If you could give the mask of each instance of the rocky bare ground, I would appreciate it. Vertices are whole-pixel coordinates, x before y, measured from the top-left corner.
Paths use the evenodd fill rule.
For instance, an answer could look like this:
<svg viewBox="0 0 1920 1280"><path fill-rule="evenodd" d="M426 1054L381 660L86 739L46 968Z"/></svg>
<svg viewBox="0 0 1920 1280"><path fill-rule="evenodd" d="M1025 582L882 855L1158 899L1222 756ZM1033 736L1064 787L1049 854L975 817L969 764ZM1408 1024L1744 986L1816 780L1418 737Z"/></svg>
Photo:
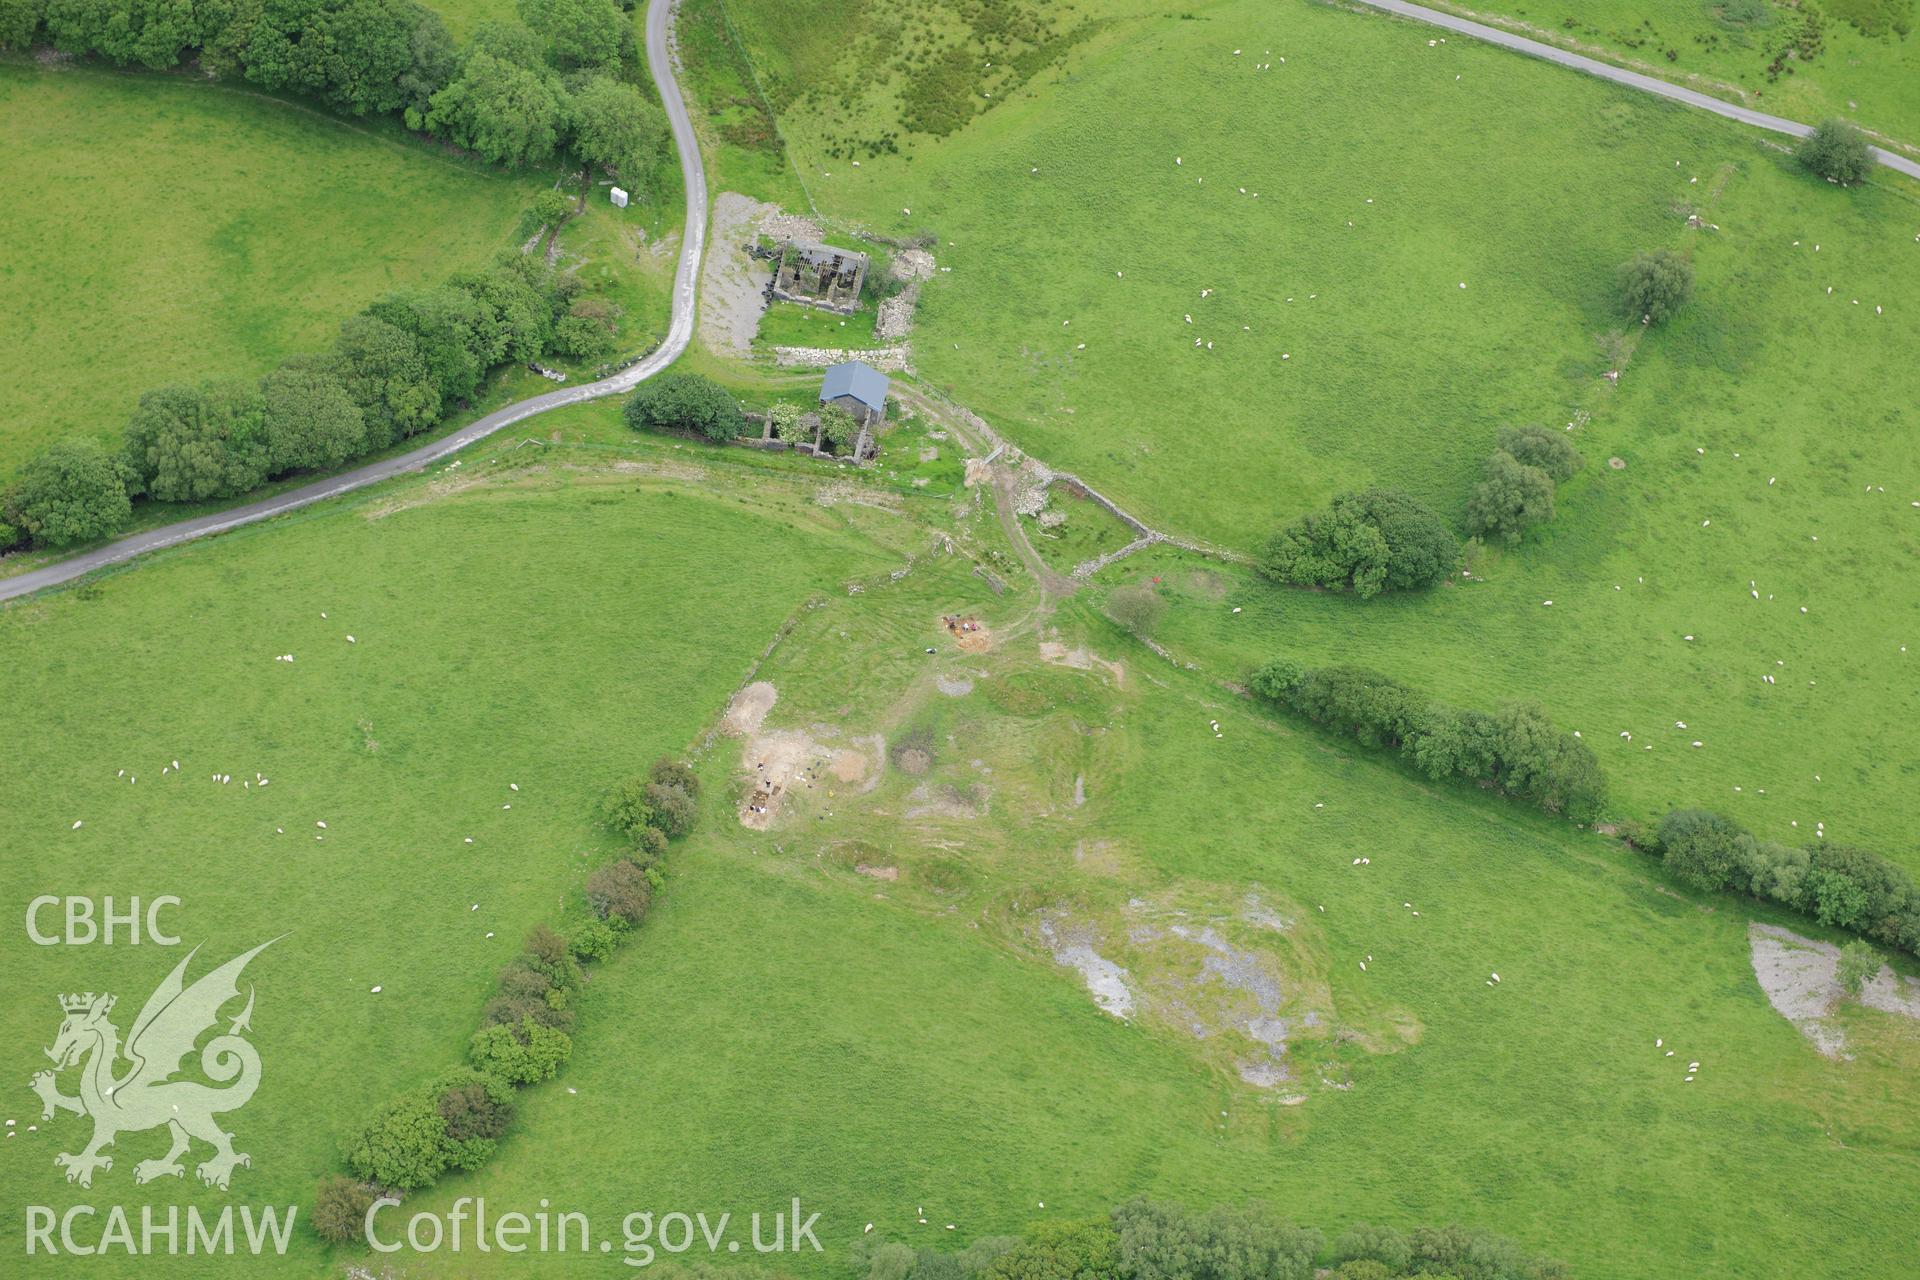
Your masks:
<svg viewBox="0 0 1920 1280"><path fill-rule="evenodd" d="M1846 1036L1832 1014L1846 996L1837 979L1839 947L1811 939L1777 926L1755 922L1748 925L1751 961L1757 980L1772 1006L1828 1057L1846 1057ZM1920 981L1897 975L1884 965L1862 990L1861 1003L1868 1008L1920 1020Z"/></svg>
<svg viewBox="0 0 1920 1280"><path fill-rule="evenodd" d="M780 214L776 205L759 203L736 193L726 192L716 196L712 205L712 235L701 278L699 331L701 343L716 353L746 359L766 306L764 292L773 277L766 263L749 256L746 250L770 218Z"/></svg>

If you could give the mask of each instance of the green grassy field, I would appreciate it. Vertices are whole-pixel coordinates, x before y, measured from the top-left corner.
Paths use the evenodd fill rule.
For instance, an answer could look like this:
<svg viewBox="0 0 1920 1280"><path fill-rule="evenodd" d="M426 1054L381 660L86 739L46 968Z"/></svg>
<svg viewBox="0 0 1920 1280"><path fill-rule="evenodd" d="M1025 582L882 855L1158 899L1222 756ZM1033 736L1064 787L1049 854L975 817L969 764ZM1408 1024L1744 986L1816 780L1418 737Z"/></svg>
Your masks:
<svg viewBox="0 0 1920 1280"><path fill-rule="evenodd" d="M1173 529L1243 545L1332 491L1370 481L1393 483L1454 510L1499 425L1563 412L1598 376L1591 334L1611 323L1611 269L1638 248L1679 242L1669 202L1686 194L1685 176L1710 171L1730 134L1687 115L1465 43L1434 51L1411 28L1302 4L1214 6L1205 21L1146 18L1089 47L1062 82L1004 102L964 133L813 182L822 206L892 235L933 234L943 272L922 296L915 339L920 370L1047 462L1076 470ZM1400 106L1355 96L1354 85L1389 79L1445 120L1473 122L1459 131L1394 129ZM809 173L816 168L804 114L788 128ZM1574 175L1594 199L1563 198Z"/></svg>
<svg viewBox="0 0 1920 1280"><path fill-rule="evenodd" d="M649 468L688 467L668 445L628 470L508 467L497 481L479 451L460 469L227 537L0 614L0 650L11 673L0 722L40 746L11 771L0 810L0 884L20 909L33 894L180 896L170 920L208 962L286 932L248 971L260 991L254 1025L269 1061L261 1094L232 1124L255 1163L235 1183L249 1203L306 1203L343 1133L394 1092L460 1060L495 973L533 922L553 917L605 844L591 824L592 804L610 781L694 740L783 620L808 596L887 561L842 512L777 497L778 480L734 479L710 486L663 483ZM181 954L153 947L35 948L17 925L2 944L22 995L3 1011L18 1093L5 1111L23 1130L0 1148L0 1186L9 1205L80 1203L50 1162L79 1136L66 1125L42 1125L24 1083L58 1025L57 992L111 988L127 1020ZM93 1197L132 1195L131 1166L155 1135L127 1136ZM153 1185L139 1194L215 1210L227 1197L194 1186ZM291 1274L320 1269L317 1242L303 1230ZM783 554L746 584L737 570L773 542ZM172 1274L206 1275L201 1261L179 1258Z"/></svg>
<svg viewBox="0 0 1920 1280"><path fill-rule="evenodd" d="M422 144L248 92L156 76L129 77L78 69L52 70L0 62L0 114L6 118L8 144L0 154L0 239L8 246L0 272L0 333L13 369L0 396L0 472L6 472L47 441L71 433L116 437L141 392L169 382L212 376L258 376L289 352L324 347L341 320L392 286L434 281L503 247L541 179L493 173Z"/></svg>
<svg viewBox="0 0 1920 1280"><path fill-rule="evenodd" d="M1912 0L1840 0L1824 6L1795 5L1769 0L1743 0L1722 4L1701 4L1691 0L1614 0L1602 7L1557 0L1472 8L1440 0L1430 7L1452 10L1482 20L1506 18L1540 37L1629 64L1648 73L1707 89L1726 84L1740 92L1724 95L1760 110L1813 124L1838 115L1911 147L1920 149L1920 45L1912 34L1916 15ZM1780 71L1768 73L1778 58Z"/></svg>
<svg viewBox="0 0 1920 1280"><path fill-rule="evenodd" d="M520 23L518 6L514 0L435 0L428 7L438 13L457 42L466 40L479 25L489 22Z"/></svg>
<svg viewBox="0 0 1920 1280"><path fill-rule="evenodd" d="M825 347L829 346L866 347L875 345L874 326L877 317L875 308L870 304L848 317L795 303L776 302L768 305L755 338L756 345L764 349L782 345Z"/></svg>
<svg viewBox="0 0 1920 1280"><path fill-rule="evenodd" d="M1066 70L985 113L966 131L820 176L827 123L801 104L783 124L823 209L892 235L931 234L944 267L921 302L916 347L919 369L1047 461L1079 470L1174 529L1244 546L1336 489L1377 481L1403 487L1455 515L1497 428L1513 422L1565 423L1600 392L1596 335L1619 324L1613 269L1638 249L1688 245L1682 206L1705 207L1741 252L1718 260L1743 273L1780 266L1791 240L1840 224L1852 230L1845 264L1820 263L1862 281L1911 267L1912 204L1903 193L1850 202L1809 179L1767 176L1736 224L1706 203L1720 165L1734 164L1733 193L1777 154L1739 128L1465 40L1430 49L1425 29L1311 5L1212 5L1201 20L1126 20L1070 58ZM1878 383L1840 371L1869 422L1912 400L1911 377ZM1878 368L1913 341L1912 318L1897 307L1881 327L1854 334ZM1402 104L1355 91L1380 79L1429 108L1431 127L1401 128ZM1706 260L1698 323L1735 322ZM1797 209L1787 218L1769 203L1788 191Z"/></svg>
<svg viewBox="0 0 1920 1280"><path fill-rule="evenodd" d="M769 728L933 741L934 768L922 778L890 765L874 791L810 795L770 833L743 831L722 807L742 746L722 739L702 768L717 795L647 935L597 984L566 1085L532 1095L523 1133L482 1176L445 1184L409 1208L444 1213L460 1195L516 1206L538 1197L590 1215L598 1239L631 1210L770 1211L796 1195L821 1218L825 1256L778 1260L802 1275L842 1275L845 1249L871 1221L886 1235L928 1245L1016 1229L1034 1216L1093 1214L1142 1189L1199 1203L1252 1197L1335 1229L1357 1220L1473 1220L1571 1260L1579 1276L1884 1274L1920 1159L1902 1095L1920 1039L1879 1017L1854 1024L1866 1052L1848 1065L1823 1061L1763 1001L1748 969L1744 911L1688 900L1635 855L1461 790L1430 791L1316 736L1292 733L1072 611L1038 622L1029 591L997 600L951 562L808 616L760 670L781 691ZM1272 957L1293 1001L1329 1016L1320 1034L1302 1030L1291 1083L1271 1092L1241 1086L1221 1059L1231 1031L1201 1042L1161 1012L1125 1024L1098 1013L1076 977L1036 947L1034 922L1056 908L1102 924L1108 956L1127 927L1181 911ZM990 791L983 818L908 817L921 785ZM976 610L996 635L990 654L955 654L934 619L952 609ZM1123 663L1121 676L1039 662L1043 634ZM1178 954L1128 948L1128 979L1143 989L1178 980ZM516 1260L470 1254L425 1260L426 1275L513 1275ZM1282 937L1248 930L1240 918L1249 891L1292 922ZM1692 1085L1654 1041L1704 1062ZM960 699L935 691L934 676L974 679ZM556 1275L597 1263L545 1258ZM1204 983L1186 997L1208 1017Z"/></svg>
<svg viewBox="0 0 1920 1280"><path fill-rule="evenodd" d="M1276 526L1344 489L1378 483L1410 490L1456 520L1495 431L1508 424L1569 425L1590 466L1560 493L1559 520L1519 551L1490 557L1482 584L1374 604L1252 587L1235 596L1249 615L1184 614L1169 624L1212 665L1232 672L1278 649L1315 661L1351 655L1469 704L1530 697L1595 741L1634 817L1682 803L1725 804L1782 839L1819 821L1914 865L1910 649L1920 652L1920 601L1904 572L1920 547L1920 476L1906 442L1920 385L1916 194L1895 184L1837 193L1750 132L1465 41L1434 49L1417 28L1309 6L1222 6L1198 20L1125 23L1041 92L1000 105L958 136L835 174L832 199L889 231L937 231L943 273L927 289L915 338L919 369L1049 463L1073 468L1159 527L1249 549ZM1697 263L1696 300L1671 327L1645 335L1617 387L1607 385L1596 336L1616 325L1611 268L1638 248L1683 248ZM1406 102L1366 102L1353 87L1383 77L1434 114L1432 128L1395 128ZM1199 119L1187 104L1213 95L1227 105Z"/></svg>
<svg viewBox="0 0 1920 1280"><path fill-rule="evenodd" d="M0 731L24 746L0 791L3 895L178 893L180 930L218 958L292 927L254 967L266 1088L231 1124L256 1158L232 1199L306 1205L342 1134L381 1100L458 1060L495 972L531 922L554 916L610 842L588 819L601 788L664 750L690 751L707 798L650 922L580 995L575 1055L558 1080L531 1090L495 1161L410 1199L407 1214L484 1194L492 1211L580 1210L609 1254L400 1254L396 1276L610 1275L625 1213L768 1213L799 1196L828 1251L778 1260L803 1280L840 1276L862 1232L943 1246L1148 1193L1198 1204L1255 1199L1314 1226L1469 1222L1567 1260L1579 1277L1898 1276L1920 1200L1920 1024L1858 1009L1841 1014L1855 1057L1827 1060L1765 1001L1748 958L1752 919L1833 937L1761 905L1689 893L1639 853L1469 787L1431 785L1377 755L1270 715L1224 688L1265 656L1365 662L1468 706L1532 697L1600 754L1623 817L1712 803L1768 836L1860 839L1915 868L1912 731L1920 477L1911 447L1920 200L1898 186L1837 193L1732 127L1401 24L1304 4L1211 3L1186 18L1103 7L1054 16L1109 20L1034 54L965 128L849 165L844 102L799 91L836 18L887 28L887 9L731 2L745 48L782 46L766 75L807 183L834 219L938 238L915 341L920 372L1049 464L1072 469L1158 526L1242 547L1345 486L1397 484L1454 516L1499 426L1569 423L1590 467L1561 491L1559 520L1524 548L1486 556L1474 583L1370 602L1272 588L1236 567L1160 548L1120 564L1073 599L1043 598L936 422L901 422L873 471L630 434L610 401L559 412L440 469L0 611ZM17 1081L42 1064L62 990L110 987L129 1015L175 955L157 948L43 949L0 938L21 995L1 1012ZM49 1163L80 1122L45 1125L23 1087L0 1156L0 1192L13 1204L228 1202L193 1186L130 1186L156 1135L131 1136L90 1193L65 1186ZM764 831L738 820L762 743L708 733L748 672L779 690L765 729L860 753L864 773L817 772ZM1639 343L1617 388L1599 379L1614 262L1654 245L1690 251L1701 277L1692 308ZM335 1274L379 1259L302 1232L288 1261L117 1263L143 1275ZM1106 588L1158 577L1170 664L1100 618ZM1121 966L1135 1017L1110 1018L1053 950L1062 936ZM660 283L626 224L598 209L569 242L637 256L607 287L647 297ZM1061 496L1068 523L1040 552L1057 570L1118 544L1119 524ZM782 199L786 155L722 138L715 182ZM746 398L808 397L814 380L694 355ZM942 3L901 19L902 38L1000 50ZM1246 973L1272 980L1288 1052L1261 1057ZM740 102L701 105L713 129L752 116ZM900 79L876 73L868 108L898 102ZM982 622L964 650L942 618Z"/></svg>
<svg viewBox="0 0 1920 1280"><path fill-rule="evenodd" d="M1610 772L1622 816L1652 817L1677 804L1718 806L1778 839L1807 839L1822 821L1830 839L1868 843L1920 872L1915 842L1915 661L1920 661L1920 596L1908 571L1920 549L1920 469L1910 448L1913 321L1893 308L1920 287L1920 246L1892 244L1888 224L1903 206L1878 193L1836 205L1788 174L1758 163L1731 182L1715 216L1728 231L1696 246L1704 288L1696 309L1642 343L1613 396L1576 435L1589 466L1560 492L1558 519L1532 543L1490 559L1478 583L1368 603L1272 587L1233 574L1235 617L1204 591L1169 619L1169 637L1220 670L1242 669L1270 653L1370 663L1468 705L1530 697L1584 735Z"/></svg>
<svg viewBox="0 0 1920 1280"><path fill-rule="evenodd" d="M702 829L676 853L662 909L583 997L577 1054L561 1080L535 1090L496 1162L409 1201L409 1214L482 1193L496 1212L548 1203L590 1214L601 1239L631 1210L769 1212L795 1195L820 1212L825 1253L781 1260L798 1275L837 1275L864 1222L916 1242L1010 1230L1039 1212L1093 1213L1138 1190L1200 1202L1256 1197L1315 1224L1469 1220L1570 1260L1580 1274L1883 1275L1920 1180L1907 1088L1920 1046L1911 1025L1853 1016L1854 1062L1824 1060L1764 1003L1747 967L1744 909L1688 899L1635 854L1467 790L1421 786L1371 756L1278 723L1125 640L1078 602L1046 613L1003 555L989 505L852 486L835 470L616 435L610 405L555 417L572 449L467 455L464 466L185 551L0 615L0 650L26 679L6 713L13 736L59 743L24 757L7 790L0 860L9 893L179 893L181 930L216 956L293 927L255 966L268 1085L233 1125L254 1157L245 1202L305 1202L340 1133L377 1101L457 1056L494 970L529 923L555 912L606 842L585 819L597 789L635 762L691 745L708 786ZM1235 1032L1198 1039L1161 1005L1127 1025L1101 1014L1034 932L1057 913L1091 926L1143 991L1178 993L1191 954L1129 939L1131 923L1211 922L1280 977L1299 1025L1284 1087L1254 1090L1234 1077ZM756 671L781 691L767 726L847 742L926 743L933 766L914 776L888 751L874 787L806 792L768 833L735 822L742 743L702 733L784 620L795 624ZM149 948L40 950L13 940L22 989L110 988L136 1000L173 954ZM73 1135L70 1120L0 1145L0 1186L18 1203L76 1203L46 1159ZM525 1261L471 1252L404 1258L412 1275L513 1275ZM50 998L5 1010L24 1075L58 1014ZM276 1273L321 1274L355 1259L304 1236ZM957 653L938 618L977 615L993 637L988 652ZM213 1206L217 1193L165 1186L111 1194ZM550 1274L602 1272L605 1257L546 1256ZM1290 923L1279 933L1248 926L1247 895ZM265 792L206 781L212 770L273 779ZM1689 1085L1654 1038L1706 1064ZM205 1262L174 1259L141 1272L205 1275ZM967 794L979 816L915 806ZM969 570L994 565L1006 595Z"/></svg>

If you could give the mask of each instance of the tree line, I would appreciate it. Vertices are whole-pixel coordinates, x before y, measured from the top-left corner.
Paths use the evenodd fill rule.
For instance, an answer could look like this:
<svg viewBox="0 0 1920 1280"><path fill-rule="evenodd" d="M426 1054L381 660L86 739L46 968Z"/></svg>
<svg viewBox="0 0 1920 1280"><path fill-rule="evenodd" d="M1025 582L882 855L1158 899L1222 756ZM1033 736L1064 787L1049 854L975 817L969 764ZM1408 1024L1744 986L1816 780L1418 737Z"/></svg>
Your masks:
<svg viewBox="0 0 1920 1280"><path fill-rule="evenodd" d="M458 48L437 13L414 0L0 0L0 48L23 50L42 40L63 53L96 56L113 64L163 70L191 63L206 75L237 77L266 90L306 95L347 116L398 115L407 126L467 149L493 163L523 167L563 157L580 166L606 169L631 186L643 185L666 148L665 114L639 89L641 56L631 19L611 0L519 0L519 22L484 23Z"/></svg>
<svg viewBox="0 0 1920 1280"><path fill-rule="evenodd" d="M612 0L520 0L521 22L485 23L458 49L437 14L413 0L0 0L0 48L22 49L42 40L63 51L158 70L191 62L206 74L239 77L266 89L305 94L346 115L399 114L407 125L465 148L492 162L523 167L558 160L641 189L669 152L665 113L634 83L642 74L632 22ZM24 545L59 547L109 536L130 520L132 500L204 501L237 496L279 476L330 469L419 433L468 400L493 368L553 353L587 360L611 351L622 309L532 260L504 259L444 284L390 294L346 322L330 352L295 356L256 384L220 378L159 388L142 395L117 455L87 437L60 440L34 456L0 492L0 553ZM536 202L527 231L563 220L568 202L548 191Z"/></svg>
<svg viewBox="0 0 1920 1280"><path fill-rule="evenodd" d="M1352 664L1310 669L1280 657L1255 670L1248 683L1254 694L1370 746L1394 751L1430 779L1458 778L1487 785L1579 822L1598 817L1607 797L1607 780L1593 752L1575 735L1558 729L1537 705L1515 702L1490 713L1449 706L1379 672Z"/></svg>
<svg viewBox="0 0 1920 1280"><path fill-rule="evenodd" d="M1570 1273L1563 1263L1535 1254L1508 1238L1460 1226L1396 1228L1358 1223L1339 1234L1330 1245L1317 1229L1298 1226L1261 1206L1219 1206L1199 1211L1142 1198L1131 1201L1098 1218L1040 1218L1018 1236L980 1238L956 1253L865 1236L856 1242L848 1258L854 1280L1312 1280L1396 1280L1405 1277L1463 1280L1566 1280Z"/></svg>
<svg viewBox="0 0 1920 1280"><path fill-rule="evenodd" d="M1802 847L1756 838L1735 821L1705 809L1682 809L1670 812L1654 827L1623 823L1620 834L1633 846L1658 857L1680 880L1700 890L1731 892L1777 903L1817 921L1920 956L1920 893L1904 869L1868 849L1821 840Z"/></svg>
<svg viewBox="0 0 1920 1280"><path fill-rule="evenodd" d="M125 428L118 454L83 436L57 441L28 461L0 495L0 551L19 540L54 548L108 536L126 524L135 497L164 502L197 502L238 496L282 475L331 469L429 430L476 393L493 368L527 362L551 351L588 358L612 347L614 320L574 276L552 270L540 256L504 253L486 267L458 274L442 285L391 292L345 322L329 351L294 355L257 382L220 378L166 386L143 393Z"/></svg>
<svg viewBox="0 0 1920 1280"><path fill-rule="evenodd" d="M1310 670L1281 657L1255 669L1247 684L1255 695L1370 746L1394 751L1430 779L1458 778L1491 786L1579 822L1600 818L1607 796L1607 781L1595 755L1577 736L1557 729L1537 706L1517 702L1490 713L1447 706L1382 673L1348 664ZM1660 858L1677 879L1699 890L1736 893L1785 906L1818 922L1920 957L1920 890L1902 867L1865 848L1821 840L1801 847L1755 837L1732 819L1701 809L1677 809L1652 826L1622 821L1617 832L1629 845Z"/></svg>
<svg viewBox="0 0 1920 1280"><path fill-rule="evenodd" d="M501 973L470 1042L467 1062L390 1101L343 1140L342 1156L349 1173L324 1177L317 1189L312 1221L317 1234L336 1244L363 1240L367 1211L382 1193L407 1193L431 1186L448 1170L474 1170L490 1159L513 1122L515 1090L553 1077L572 1054L573 1004L584 979L583 964L607 960L644 920L663 879L662 862L670 841L691 832L698 816L699 779L685 763L662 757L646 773L620 782L605 796L600 815L603 824L625 840L627 849L591 874L562 933L544 924L533 929L519 954Z"/></svg>

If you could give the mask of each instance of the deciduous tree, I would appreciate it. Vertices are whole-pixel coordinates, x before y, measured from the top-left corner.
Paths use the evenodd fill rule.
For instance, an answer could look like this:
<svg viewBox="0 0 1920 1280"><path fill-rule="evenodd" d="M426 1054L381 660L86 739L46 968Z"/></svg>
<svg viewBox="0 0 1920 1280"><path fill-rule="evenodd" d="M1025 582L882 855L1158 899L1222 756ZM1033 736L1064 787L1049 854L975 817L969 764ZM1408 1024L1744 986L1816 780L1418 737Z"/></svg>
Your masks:
<svg viewBox="0 0 1920 1280"><path fill-rule="evenodd" d="M433 94L425 118L425 127L492 162L517 167L541 163L554 156L565 117L558 84L550 72L505 61L470 47L455 78L444 88Z"/></svg>
<svg viewBox="0 0 1920 1280"><path fill-rule="evenodd" d="M633 86L603 75L591 76L571 94L568 103L570 150L584 165L608 170L629 189L640 190L666 153L668 132L664 112ZM605 0L590 0L599 5Z"/></svg>
<svg viewBox="0 0 1920 1280"><path fill-rule="evenodd" d="M106 536L123 526L132 513L123 466L90 438L72 437L55 442L30 459L6 494L5 520L23 530L38 545L58 547Z"/></svg>
<svg viewBox="0 0 1920 1280"><path fill-rule="evenodd" d="M1563 432L1556 432L1540 426L1524 426L1504 429L1498 436L1498 448L1508 453L1522 464L1540 469L1556 483L1567 481L1583 467L1584 459Z"/></svg>
<svg viewBox="0 0 1920 1280"><path fill-rule="evenodd" d="M366 431L362 412L327 359L308 356L292 358L262 380L263 418L272 474L334 468L366 450Z"/></svg>
<svg viewBox="0 0 1920 1280"><path fill-rule="evenodd" d="M1467 509L1467 526L1469 533L1477 537L1498 537L1508 542L1517 542L1527 529L1552 519L1555 509L1554 486L1551 476L1540 468L1524 464L1503 448L1495 450L1485 463L1481 479L1470 492Z"/></svg>
<svg viewBox="0 0 1920 1280"><path fill-rule="evenodd" d="M238 495L259 486L270 472L271 460L263 399L257 388L237 381L211 382L198 387L175 384L144 393L125 430L125 456L141 491L162 502L200 501Z"/></svg>
<svg viewBox="0 0 1920 1280"><path fill-rule="evenodd" d="M1691 297L1693 282L1693 263L1683 254L1667 248L1639 254L1620 268L1620 284L1625 308L1630 315L1643 319L1647 324L1659 324L1671 318Z"/></svg>
<svg viewBox="0 0 1920 1280"><path fill-rule="evenodd" d="M740 434L743 428L743 416L732 395L712 381L697 374L666 374L642 383L631 395L623 411L627 422L634 429L695 431L714 441L724 441Z"/></svg>
<svg viewBox="0 0 1920 1280"><path fill-rule="evenodd" d="M519 0L518 12L526 27L550 40L554 61L563 68L608 67L618 63L627 24L623 15L610 0Z"/></svg>
<svg viewBox="0 0 1920 1280"><path fill-rule="evenodd" d="M378 449L423 430L438 419L441 408L440 391L413 335L371 314L362 313L345 321L335 347L335 372L362 413L368 449Z"/></svg>
<svg viewBox="0 0 1920 1280"><path fill-rule="evenodd" d="M1872 170L1873 164L1868 141L1860 130L1842 120L1830 119L1820 124L1798 146L1795 153L1802 164L1818 176L1841 185L1850 185L1863 181Z"/></svg>

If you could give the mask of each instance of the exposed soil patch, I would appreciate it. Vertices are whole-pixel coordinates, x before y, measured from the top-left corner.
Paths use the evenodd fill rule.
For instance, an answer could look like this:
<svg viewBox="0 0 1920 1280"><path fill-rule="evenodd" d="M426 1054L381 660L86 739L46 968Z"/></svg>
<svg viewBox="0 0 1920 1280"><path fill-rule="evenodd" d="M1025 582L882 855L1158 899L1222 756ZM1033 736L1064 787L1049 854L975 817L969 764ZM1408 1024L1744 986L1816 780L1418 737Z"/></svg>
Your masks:
<svg viewBox="0 0 1920 1280"><path fill-rule="evenodd" d="M1072 851L1073 862L1076 869L1092 875L1117 878L1130 873L1133 869L1119 845L1114 841L1102 839L1077 841Z"/></svg>
<svg viewBox="0 0 1920 1280"><path fill-rule="evenodd" d="M867 776L868 762L865 755L857 751L848 750L835 753L829 767L833 777L839 781L849 783L861 782Z"/></svg>
<svg viewBox="0 0 1920 1280"><path fill-rule="evenodd" d="M987 816L991 794L989 788L977 783L966 787L938 786L922 783L907 797L908 807L903 815L910 820L934 817L972 820Z"/></svg>
<svg viewBox="0 0 1920 1280"><path fill-rule="evenodd" d="M896 759L896 766L909 775L916 776L924 775L930 767L932 762L928 752L916 747L909 747L898 752Z"/></svg>
<svg viewBox="0 0 1920 1280"><path fill-rule="evenodd" d="M877 491L867 486L837 480L817 486L813 496L814 504L826 508L842 505L860 506L895 513L902 510L902 499L896 494Z"/></svg>
<svg viewBox="0 0 1920 1280"><path fill-rule="evenodd" d="M944 615L940 621L962 651L975 653L984 652L991 648L991 634L987 627L977 619L967 615Z"/></svg>
<svg viewBox="0 0 1920 1280"><path fill-rule="evenodd" d="M870 758L868 753L823 745L805 732L788 730L752 735L743 748L742 763L747 779L737 811L742 825L755 830L768 830L794 798L815 792L823 794L835 783L873 783L868 776Z"/></svg>
<svg viewBox="0 0 1920 1280"><path fill-rule="evenodd" d="M951 697L962 697L972 693L974 683L968 678L939 675L935 677L935 685L942 694Z"/></svg>
<svg viewBox="0 0 1920 1280"><path fill-rule="evenodd" d="M652 476L679 481L699 482L709 479L706 469L694 465L622 459L609 463L604 469L620 474L635 474ZM574 468L585 471L592 468Z"/></svg>
<svg viewBox="0 0 1920 1280"><path fill-rule="evenodd" d="M362 512L362 518L370 522L445 499L500 478L481 470L453 472L449 469L427 484L411 491L407 495L368 505ZM534 468L516 474L522 475L531 474Z"/></svg>
<svg viewBox="0 0 1920 1280"><path fill-rule="evenodd" d="M1056 641L1041 641L1040 646L1040 655L1045 661L1079 670L1103 670L1112 676L1117 686L1125 688L1125 669L1121 662L1104 660L1093 654L1083 645L1071 649Z"/></svg>
<svg viewBox="0 0 1920 1280"><path fill-rule="evenodd" d="M1806 1036L1823 1055L1847 1058L1845 1034L1830 1014L1846 996L1837 979L1839 948L1831 944L1806 938L1780 927L1754 922L1749 925L1750 958L1757 979L1772 1006ZM1920 981L1897 975L1885 965L1863 988L1861 1004L1884 1012L1920 1020Z"/></svg>
<svg viewBox="0 0 1920 1280"><path fill-rule="evenodd" d="M859 874L890 882L897 881L899 877L899 868L889 865L881 866L862 864L856 864L855 871Z"/></svg>
<svg viewBox="0 0 1920 1280"><path fill-rule="evenodd" d="M744 736L757 732L777 699L776 687L769 682L759 681L748 685L735 694L728 706L723 719L722 730L730 736Z"/></svg>
<svg viewBox="0 0 1920 1280"><path fill-rule="evenodd" d="M1263 1090L1293 1090L1273 1097L1288 1104L1302 1099L1302 1086L1316 1079L1335 1087L1349 1075L1345 1062L1353 1052L1389 1052L1418 1039L1419 1024L1400 1013L1370 1013L1357 1021L1338 1017L1318 940L1297 924L1295 910L1261 891L1241 894L1235 910L1216 910L1213 890L1198 896L1134 898L1110 912L1061 907L1039 912L1028 934L1060 964L1076 970L1103 1011L1167 1028L1196 1043L1200 1054L1244 1083ZM1085 842L1074 850L1075 865L1087 871L1113 851Z"/></svg>

